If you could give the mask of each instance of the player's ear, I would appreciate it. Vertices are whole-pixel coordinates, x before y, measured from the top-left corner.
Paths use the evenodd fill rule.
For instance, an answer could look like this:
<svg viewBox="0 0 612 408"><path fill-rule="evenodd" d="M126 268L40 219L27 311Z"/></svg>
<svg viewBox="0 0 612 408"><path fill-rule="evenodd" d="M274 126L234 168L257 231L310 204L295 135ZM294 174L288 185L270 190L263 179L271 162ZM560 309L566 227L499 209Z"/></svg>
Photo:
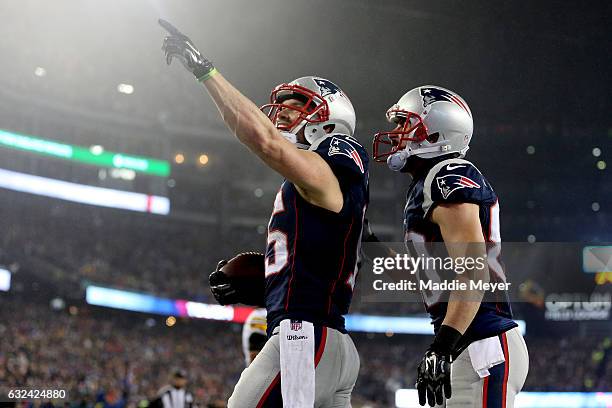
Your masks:
<svg viewBox="0 0 612 408"><path fill-rule="evenodd" d="M332 133L335 128L335 125L333 124L327 124L329 125L324 125L323 129L324 129L327 134L328 134Z"/></svg>

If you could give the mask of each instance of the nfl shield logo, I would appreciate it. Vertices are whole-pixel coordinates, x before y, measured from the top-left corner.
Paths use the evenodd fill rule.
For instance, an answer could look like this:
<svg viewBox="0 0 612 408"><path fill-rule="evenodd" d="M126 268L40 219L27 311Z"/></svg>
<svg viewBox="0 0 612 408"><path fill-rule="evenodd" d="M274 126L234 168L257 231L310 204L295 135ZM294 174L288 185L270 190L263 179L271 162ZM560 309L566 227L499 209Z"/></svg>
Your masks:
<svg viewBox="0 0 612 408"><path fill-rule="evenodd" d="M300 320L291 320L290 327L292 331L297 331L302 329L302 321Z"/></svg>

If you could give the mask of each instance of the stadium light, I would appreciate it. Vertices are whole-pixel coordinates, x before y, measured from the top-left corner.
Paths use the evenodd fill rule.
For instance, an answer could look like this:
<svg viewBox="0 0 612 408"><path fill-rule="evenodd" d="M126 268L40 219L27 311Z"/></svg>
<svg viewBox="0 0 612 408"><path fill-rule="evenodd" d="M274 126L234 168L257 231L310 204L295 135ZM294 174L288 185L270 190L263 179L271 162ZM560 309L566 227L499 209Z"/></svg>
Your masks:
<svg viewBox="0 0 612 408"><path fill-rule="evenodd" d="M209 161L209 159L208 155L204 154L201 154L198 159L198 163L202 166L205 166Z"/></svg>
<svg viewBox="0 0 612 408"><path fill-rule="evenodd" d="M0 268L0 291L9 291L11 284L11 272L6 269L2 268Z"/></svg>
<svg viewBox="0 0 612 408"><path fill-rule="evenodd" d="M42 67L36 67L34 71L34 75L38 77L42 77L46 76L46 69Z"/></svg>
<svg viewBox="0 0 612 408"><path fill-rule="evenodd" d="M103 146L99 145L92 145L89 150L90 150L91 153L95 155L99 155L103 153L104 151L104 150Z"/></svg>
<svg viewBox="0 0 612 408"><path fill-rule="evenodd" d="M134 88L132 85L123 83L120 83L117 87L118 92L121 93L129 95L134 93Z"/></svg>

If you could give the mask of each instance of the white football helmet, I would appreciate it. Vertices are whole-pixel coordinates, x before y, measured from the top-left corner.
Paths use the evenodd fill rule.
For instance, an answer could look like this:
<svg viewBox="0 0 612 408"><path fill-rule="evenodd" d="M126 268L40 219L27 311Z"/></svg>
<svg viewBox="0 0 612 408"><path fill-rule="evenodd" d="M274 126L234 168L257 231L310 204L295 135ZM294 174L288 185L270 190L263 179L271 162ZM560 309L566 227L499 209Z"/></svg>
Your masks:
<svg viewBox="0 0 612 408"><path fill-rule="evenodd" d="M261 108L286 138L304 149L315 149L324 138L328 135L324 128L327 125L334 125L333 133L338 133L353 136L356 122L356 116L352 103L340 88L329 80L313 76L305 76L297 79L287 84L280 84L271 92L270 103L263 106ZM299 116L291 124L285 125L276 124L278 116L282 109L291 109L299 112ZM304 127L304 135L310 146L301 145L297 143L297 133ZM289 99L298 99L304 103L303 109L283 103Z"/></svg>
<svg viewBox="0 0 612 408"><path fill-rule="evenodd" d="M438 86L427 85L415 88L403 95L396 104L389 109L386 114L388 121L397 124L396 128L390 131L376 133L373 142L374 159L379 162L386 161L390 168L395 171L402 170L409 156L415 156L426 159L432 158L453 153L458 153L460 157L464 157L468 149L473 132L473 121L470 109L465 101L456 93Z"/></svg>

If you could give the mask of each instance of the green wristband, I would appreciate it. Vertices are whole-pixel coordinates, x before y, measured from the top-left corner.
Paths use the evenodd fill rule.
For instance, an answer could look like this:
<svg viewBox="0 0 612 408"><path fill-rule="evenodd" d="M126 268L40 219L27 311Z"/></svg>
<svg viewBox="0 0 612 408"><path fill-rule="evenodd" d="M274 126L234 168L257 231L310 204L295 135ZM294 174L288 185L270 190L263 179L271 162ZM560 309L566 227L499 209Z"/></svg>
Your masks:
<svg viewBox="0 0 612 408"><path fill-rule="evenodd" d="M198 82L204 82L209 79L213 76L218 73L217 69L215 68L212 69L212 70L202 76L198 78L197 79Z"/></svg>

